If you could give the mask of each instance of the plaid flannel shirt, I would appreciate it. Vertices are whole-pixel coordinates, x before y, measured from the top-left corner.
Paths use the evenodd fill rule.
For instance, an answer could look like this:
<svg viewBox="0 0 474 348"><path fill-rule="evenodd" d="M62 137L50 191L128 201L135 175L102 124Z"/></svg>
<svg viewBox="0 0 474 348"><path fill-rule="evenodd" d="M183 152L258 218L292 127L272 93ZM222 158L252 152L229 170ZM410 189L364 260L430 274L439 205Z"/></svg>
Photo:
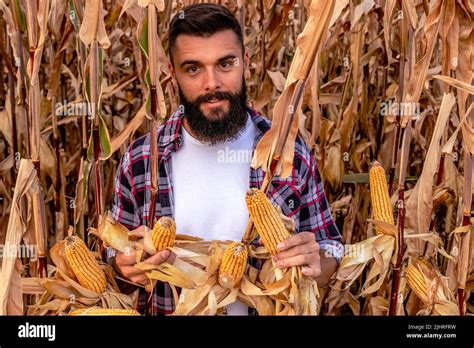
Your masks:
<svg viewBox="0 0 474 348"><path fill-rule="evenodd" d="M321 177L314 157L299 135L295 144L295 154L292 175L285 179L275 177L269 187L268 195L272 202L280 206L284 214L294 219L296 223L296 232L309 231L314 233L321 249L332 255L339 261L344 250L340 234L333 220L323 188ZM115 191L112 209L112 215L114 219L128 228L133 229L146 224L149 213L151 180L150 167L150 134L148 133L133 142L122 157L118 167L115 179ZM182 145L182 125L183 115L177 110L158 130L159 186L155 212L156 219L162 216L174 216L173 196L172 159L173 152L178 151ZM153 291L153 313L168 314L174 312L175 306L171 288L168 283L158 282ZM264 133L270 129L270 122L254 110L249 108L248 113L257 129L257 135L254 142L254 149ZM250 169L249 188L260 188L264 178L263 169ZM142 290L139 295L138 308L142 312L146 306L146 295ZM109 247L107 251L110 258L115 253Z"/></svg>

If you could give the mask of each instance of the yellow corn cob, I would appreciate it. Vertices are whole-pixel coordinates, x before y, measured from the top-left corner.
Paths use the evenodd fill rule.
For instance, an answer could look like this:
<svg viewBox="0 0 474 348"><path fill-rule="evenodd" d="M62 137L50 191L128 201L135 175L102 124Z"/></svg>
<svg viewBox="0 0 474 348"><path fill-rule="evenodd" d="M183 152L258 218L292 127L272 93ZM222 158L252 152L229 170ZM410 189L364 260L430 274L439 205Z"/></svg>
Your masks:
<svg viewBox="0 0 474 348"><path fill-rule="evenodd" d="M69 316L139 316L140 314L136 311L132 309L115 309L99 308L93 307L91 308L85 308L77 309L69 313Z"/></svg>
<svg viewBox="0 0 474 348"><path fill-rule="evenodd" d="M278 252L277 245L291 236L285 227L278 213L271 203L264 192L255 188L253 188L247 191L246 200L248 210L251 218L254 223L258 233L262 239L263 243L272 255L276 255Z"/></svg>
<svg viewBox="0 0 474 348"><path fill-rule="evenodd" d="M102 293L105 291L107 284L106 277L104 272L93 255L82 240L76 236L70 236L65 239L65 248L64 248L66 259L80 284L84 287L98 293Z"/></svg>
<svg viewBox="0 0 474 348"><path fill-rule="evenodd" d="M429 294L426 284L425 279L422 272L414 265L410 264L406 270L406 275L407 281L409 286L421 300L427 304L429 303L428 292Z"/></svg>
<svg viewBox="0 0 474 348"><path fill-rule="evenodd" d="M390 224L394 225L393 211L391 206L387 183L384 169L379 162L375 161L374 165L370 170L369 176L370 182L370 189L371 199L374 215L374 220L383 221ZM377 226L375 227L377 235L383 234L382 230Z"/></svg>
<svg viewBox="0 0 474 348"><path fill-rule="evenodd" d="M174 220L169 217L163 216L156 222L152 232L152 241L158 252L173 245L176 237L176 225Z"/></svg>
<svg viewBox="0 0 474 348"><path fill-rule="evenodd" d="M238 242L232 242L226 249L224 253L223 258L219 270L219 283L225 288L232 288L239 283L244 273L247 263L248 252L245 244Z"/></svg>

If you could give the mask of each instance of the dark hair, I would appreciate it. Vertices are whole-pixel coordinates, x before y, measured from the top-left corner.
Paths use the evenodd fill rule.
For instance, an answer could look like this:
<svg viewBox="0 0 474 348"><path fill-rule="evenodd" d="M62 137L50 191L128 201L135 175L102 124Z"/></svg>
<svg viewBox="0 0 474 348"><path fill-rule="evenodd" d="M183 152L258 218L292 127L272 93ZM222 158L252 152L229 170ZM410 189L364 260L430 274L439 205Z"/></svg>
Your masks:
<svg viewBox="0 0 474 348"><path fill-rule="evenodd" d="M235 33L242 50L244 50L242 29L240 24L229 10L225 7L221 5L210 3L198 3L182 8L172 19L169 28L169 36L168 40L170 56L171 58L171 52L175 45L176 40L179 35L183 34L203 37L207 37L221 31L230 29Z"/></svg>

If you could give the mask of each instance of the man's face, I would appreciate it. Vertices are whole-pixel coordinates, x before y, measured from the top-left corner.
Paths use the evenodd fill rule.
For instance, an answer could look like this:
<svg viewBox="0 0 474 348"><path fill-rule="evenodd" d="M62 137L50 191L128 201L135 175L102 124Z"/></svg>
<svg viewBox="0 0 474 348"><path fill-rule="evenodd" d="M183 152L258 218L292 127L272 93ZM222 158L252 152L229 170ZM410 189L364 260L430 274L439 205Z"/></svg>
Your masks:
<svg viewBox="0 0 474 348"><path fill-rule="evenodd" d="M184 106L185 119L193 134L202 140L214 143L230 139L236 136L245 124L247 117L245 112L246 100L244 72L248 65L248 51L244 56L236 35L232 30L225 30L206 37L183 35L178 35L172 53L172 57L174 65L172 68L179 87L181 102Z"/></svg>

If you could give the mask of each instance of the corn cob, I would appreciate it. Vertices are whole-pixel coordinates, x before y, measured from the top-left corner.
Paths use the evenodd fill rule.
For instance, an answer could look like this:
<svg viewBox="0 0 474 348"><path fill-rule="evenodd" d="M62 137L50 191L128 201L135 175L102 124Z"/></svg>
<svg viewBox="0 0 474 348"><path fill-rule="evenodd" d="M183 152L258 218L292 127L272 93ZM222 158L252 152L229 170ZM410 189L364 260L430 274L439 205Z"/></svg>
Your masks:
<svg viewBox="0 0 474 348"><path fill-rule="evenodd" d="M132 309L114 309L102 308L92 307L90 308L85 308L77 309L69 313L69 316L139 316L140 314L136 311Z"/></svg>
<svg viewBox="0 0 474 348"><path fill-rule="evenodd" d="M84 242L78 236L70 236L65 239L65 248L64 248L66 259L78 281L83 287L101 294L105 291L107 284L106 277L104 272L97 261Z"/></svg>
<svg viewBox="0 0 474 348"><path fill-rule="evenodd" d="M232 242L226 249L224 253L223 258L219 270L219 283L225 288L232 288L239 283L244 273L247 264L247 260L248 254L247 247L243 243L237 242Z"/></svg>
<svg viewBox="0 0 474 348"><path fill-rule="evenodd" d="M371 200L374 214L374 220L382 221L390 224L394 225L393 211L391 206L387 183L384 168L376 160L369 173L370 187ZM383 234L382 230L377 225L375 228L377 235Z"/></svg>
<svg viewBox="0 0 474 348"><path fill-rule="evenodd" d="M407 266L406 275L407 281L409 286L415 293L425 304L429 304L428 292L429 294L426 284L425 279L422 272L414 265L411 264Z"/></svg>
<svg viewBox="0 0 474 348"><path fill-rule="evenodd" d="M169 217L163 216L156 222L152 232L152 241L158 252L173 245L176 237L176 225L174 220Z"/></svg>
<svg viewBox="0 0 474 348"><path fill-rule="evenodd" d="M275 256L278 252L277 245L291 236L285 227L278 213L269 200L264 192L255 188L253 188L247 191L246 200L248 210L251 218L254 223L258 233L262 239L263 243L271 254Z"/></svg>

